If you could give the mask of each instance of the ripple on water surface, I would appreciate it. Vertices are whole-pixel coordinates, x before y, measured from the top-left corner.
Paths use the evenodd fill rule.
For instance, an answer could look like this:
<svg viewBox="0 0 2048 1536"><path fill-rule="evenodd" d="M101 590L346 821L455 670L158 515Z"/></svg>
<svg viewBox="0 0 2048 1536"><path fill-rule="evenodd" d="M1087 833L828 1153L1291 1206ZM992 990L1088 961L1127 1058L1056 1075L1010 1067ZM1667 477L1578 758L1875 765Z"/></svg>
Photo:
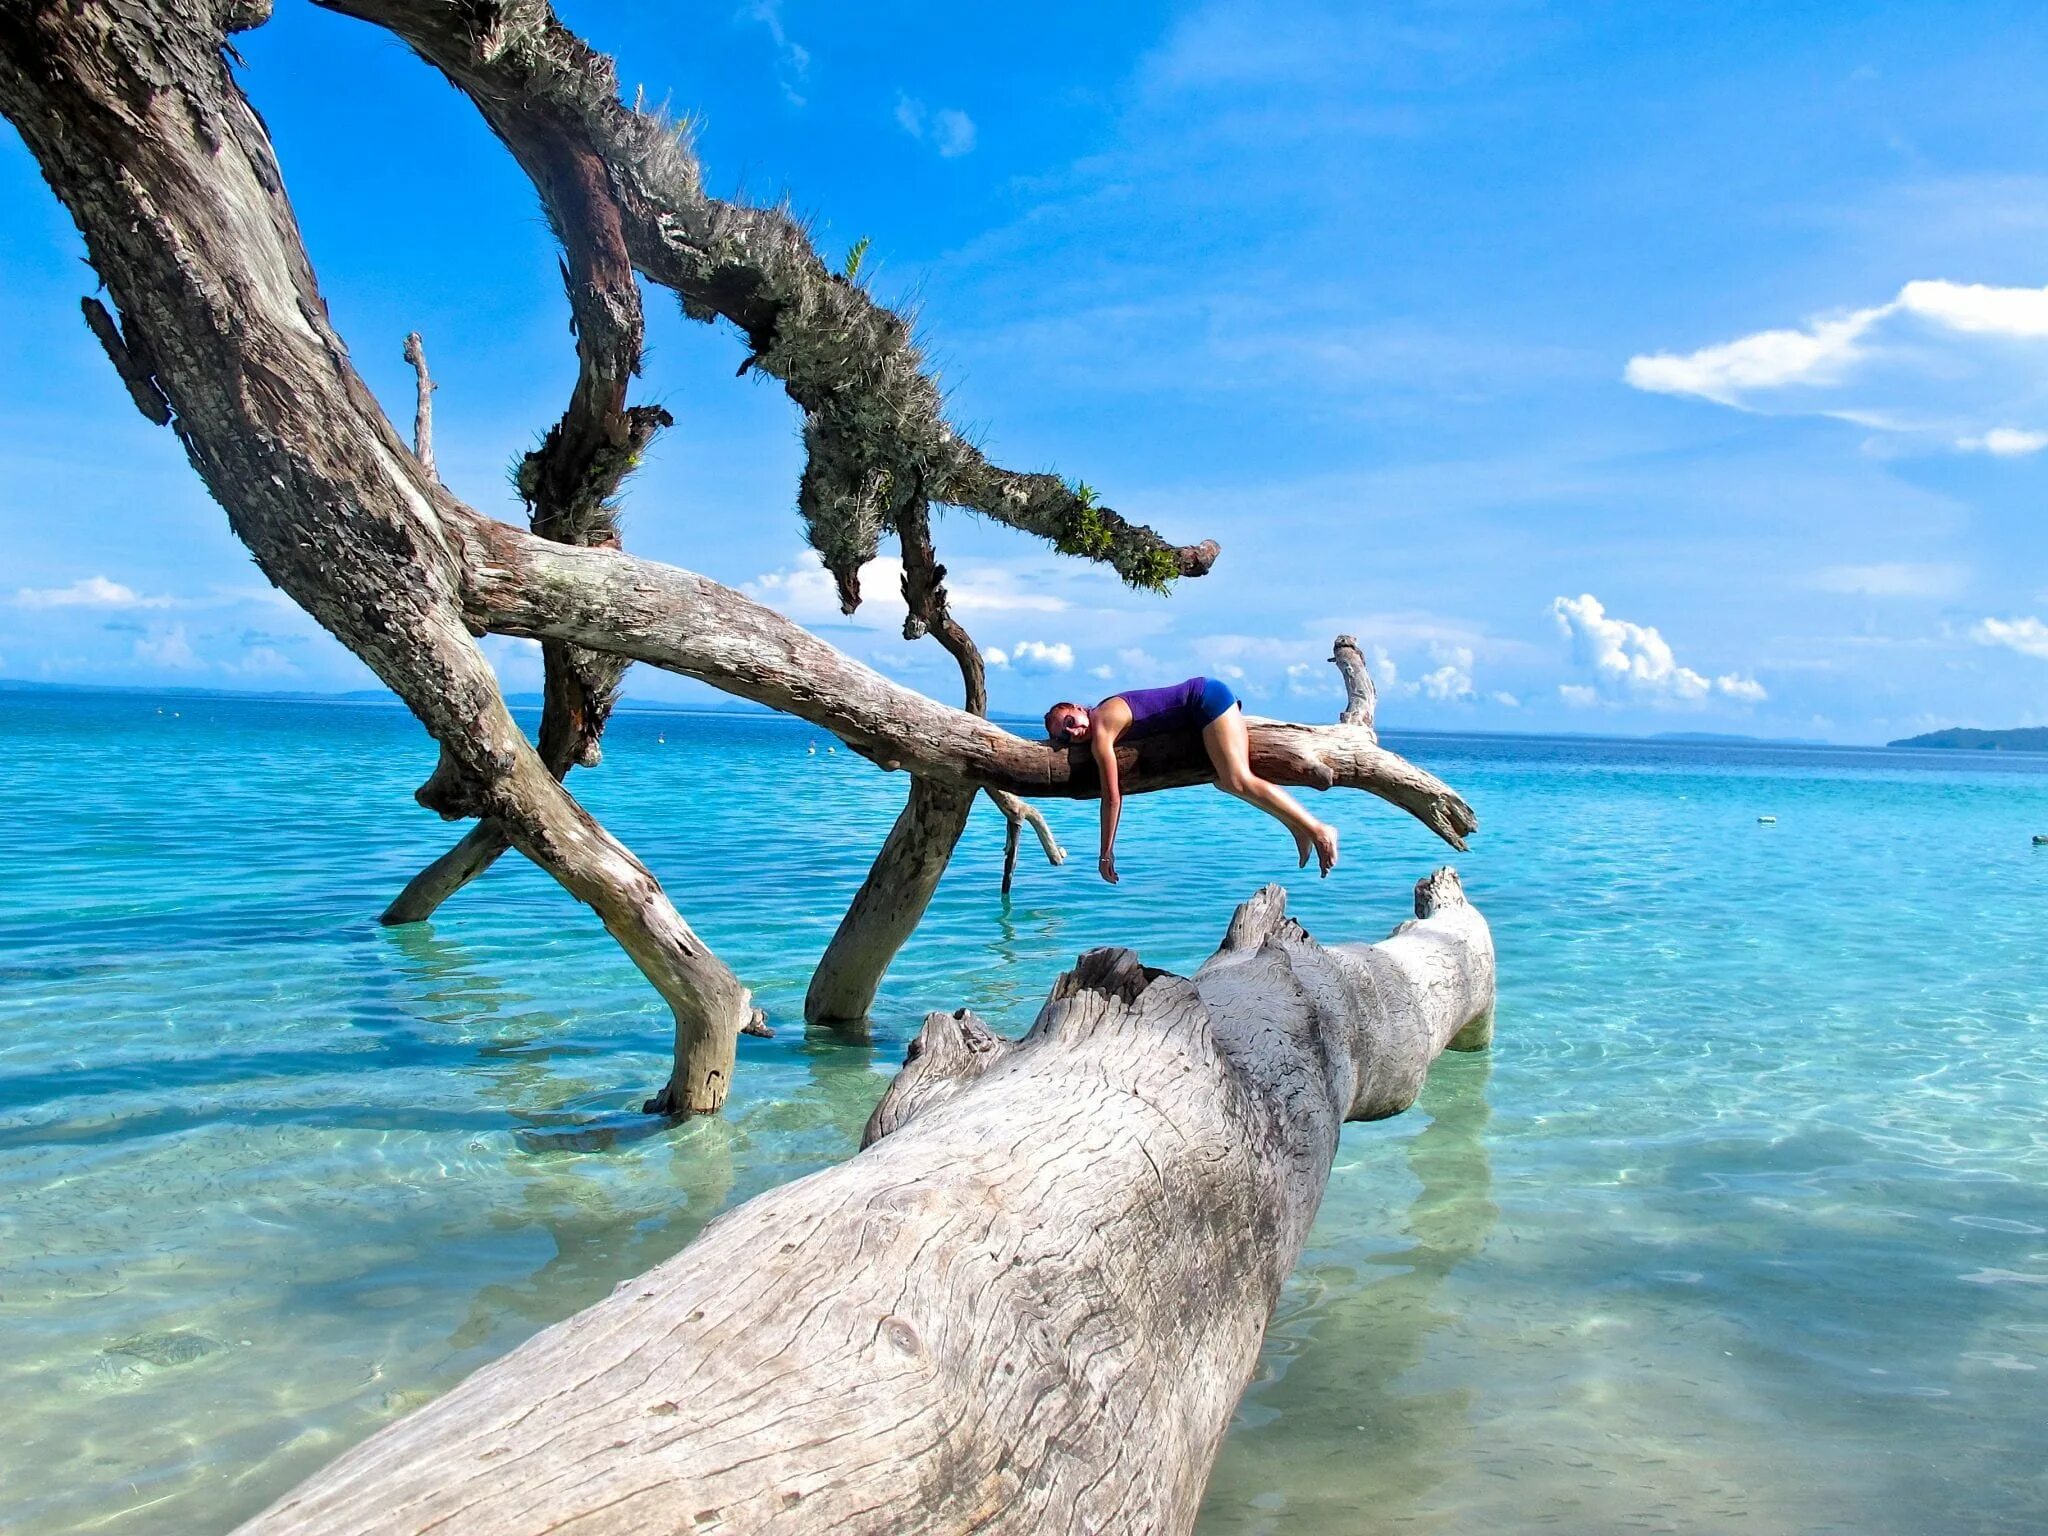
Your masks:
<svg viewBox="0 0 2048 1536"><path fill-rule="evenodd" d="M586 913L510 860L428 926L381 931L373 915L451 833L410 806L432 752L396 710L226 701L11 695L0 738L35 774L0 781L9 898L0 924L0 1524L13 1533L223 1531L360 1436L684 1244L717 1209L845 1155L922 1010L967 1004L1014 1031L1075 952L1113 941L1180 970L1207 954L1236 900L1280 872L1285 839L1250 811L1209 793L1147 798L1127 811L1122 888L1027 863L1010 907L995 898L1001 824L985 816L884 993L873 1047L807 1041L796 1025L805 975L896 810L902 785L786 721L623 716L580 793L646 860L782 1026L774 1041L748 1040L729 1112L636 1140L633 1107L665 1074L666 1016ZM1218 1466L1202 1521L1205 1532L1494 1529L2036 1532L2048 1526L2037 1400L2048 1347L2048 1003L2038 975L2048 888L2048 761L1419 737L1401 745L1469 793L1487 825L1460 870L1495 926L1503 976L1498 1049L1440 1065L1416 1114L1347 1132L1325 1206ZM1317 932L1350 939L1384 932L1439 849L1374 801L1319 801L1346 834L1347 867L1326 885L1290 875L1295 910ZM1049 807L1069 847L1089 847L1090 808Z"/></svg>

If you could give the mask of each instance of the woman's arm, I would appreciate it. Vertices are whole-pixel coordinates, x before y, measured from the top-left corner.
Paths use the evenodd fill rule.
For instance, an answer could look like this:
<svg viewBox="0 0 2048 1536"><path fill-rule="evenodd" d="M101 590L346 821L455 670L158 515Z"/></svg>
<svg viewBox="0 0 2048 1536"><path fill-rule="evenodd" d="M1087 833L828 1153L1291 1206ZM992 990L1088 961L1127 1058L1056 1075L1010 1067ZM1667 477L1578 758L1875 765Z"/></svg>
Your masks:
<svg viewBox="0 0 2048 1536"><path fill-rule="evenodd" d="M1113 851L1120 816L1121 796L1115 747L1115 734L1098 721L1090 739L1091 752L1098 770L1101 806L1101 832L1098 868L1102 878L1111 883L1118 883Z"/></svg>

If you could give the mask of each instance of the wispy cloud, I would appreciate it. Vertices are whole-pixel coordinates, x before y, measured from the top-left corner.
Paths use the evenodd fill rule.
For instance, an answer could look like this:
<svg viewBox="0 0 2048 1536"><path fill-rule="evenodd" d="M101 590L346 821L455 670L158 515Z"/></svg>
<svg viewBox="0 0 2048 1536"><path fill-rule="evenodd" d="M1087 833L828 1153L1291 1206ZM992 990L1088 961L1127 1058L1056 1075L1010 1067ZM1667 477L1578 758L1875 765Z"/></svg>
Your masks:
<svg viewBox="0 0 2048 1536"><path fill-rule="evenodd" d="M1575 659L1593 670L1595 683L1564 685L1559 690L1566 702L1580 707L1600 700L1624 698L1655 703L1699 704L1716 697L1739 703L1763 702L1768 693L1754 678L1733 672L1712 677L1678 663L1671 647L1656 628L1609 616L1598 598L1584 593L1577 598L1557 597L1551 607L1560 632L1570 641Z"/></svg>
<svg viewBox="0 0 2048 1536"><path fill-rule="evenodd" d="M748 0L737 13L738 20L759 24L768 32L777 53L777 83L787 101L794 106L805 106L811 57L808 50L789 37L781 16L781 0Z"/></svg>
<svg viewBox="0 0 2048 1536"><path fill-rule="evenodd" d="M975 148L977 135L976 125L966 112L951 107L928 111L923 102L899 92L894 114L898 125L913 138L930 144L942 158L956 158L968 154Z"/></svg>
<svg viewBox="0 0 2048 1536"><path fill-rule="evenodd" d="M2048 422L2048 288L2007 287L1942 280L1910 281L1887 303L1816 317L1797 327L1764 330L1688 352L1660 352L1632 357L1624 370L1625 381L1643 391L1700 398L1749 412L1830 416L1874 431L1961 451L2017 458L2048 448L2048 431L2023 421Z"/></svg>
<svg viewBox="0 0 2048 1536"><path fill-rule="evenodd" d="M1818 590L1862 596L1946 598L1958 595L1969 582L1969 567L1953 562L1914 563L1900 562L1827 566L1815 573L1811 584Z"/></svg>
<svg viewBox="0 0 2048 1536"><path fill-rule="evenodd" d="M109 579L102 575L93 575L61 588L19 588L13 601L21 607L39 609L79 607L116 610L166 608L173 604L169 597L142 595L126 585Z"/></svg>

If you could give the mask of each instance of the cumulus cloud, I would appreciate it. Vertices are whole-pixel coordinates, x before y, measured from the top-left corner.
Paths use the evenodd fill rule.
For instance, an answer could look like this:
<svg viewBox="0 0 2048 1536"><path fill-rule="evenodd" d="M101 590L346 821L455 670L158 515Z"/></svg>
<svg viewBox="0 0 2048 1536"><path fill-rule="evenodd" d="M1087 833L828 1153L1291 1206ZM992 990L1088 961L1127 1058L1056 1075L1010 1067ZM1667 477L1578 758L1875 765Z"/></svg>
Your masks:
<svg viewBox="0 0 2048 1536"><path fill-rule="evenodd" d="M18 588L14 600L18 606L35 609L78 607L114 609L163 608L171 606L169 597L143 596L124 584L112 581L103 575L93 575L63 587L38 589Z"/></svg>
<svg viewBox="0 0 2048 1536"><path fill-rule="evenodd" d="M1632 357L1623 372L1627 383L1649 392L1696 397L1744 410L1778 414L1816 414L1962 451L2016 458L2048 448L2048 430L2019 424L2026 415L2041 419L2041 385L2048 380L2048 288L2019 288L1920 279L1907 284L1887 303L1814 318L1801 327L1769 329L1688 352L1659 352Z"/></svg>
<svg viewBox="0 0 2048 1536"><path fill-rule="evenodd" d="M1420 677L1417 682L1424 696L1434 700L1446 702L1472 698L1475 694L1471 673L1474 657L1469 647L1447 647L1448 656L1440 658L1441 664Z"/></svg>
<svg viewBox="0 0 2048 1536"><path fill-rule="evenodd" d="M185 624L175 624L168 629L138 638L133 645L133 657L138 663L159 669L180 671L201 669L204 665L193 649Z"/></svg>
<svg viewBox="0 0 2048 1536"><path fill-rule="evenodd" d="M922 102L906 94L899 93L895 109L895 118L899 126L913 138L930 144L942 158L956 158L970 153L976 144L976 126L967 113L950 107L929 112Z"/></svg>
<svg viewBox="0 0 2048 1536"><path fill-rule="evenodd" d="M1583 706L1604 695L1664 703L1701 703L1716 697L1749 704L1766 699L1766 690L1753 678L1733 673L1712 677L1678 663L1669 644L1655 627L1611 617L1596 596L1586 593L1576 598L1556 597L1551 608L1561 633L1570 641L1575 659L1594 670L1596 686L1567 685L1560 690L1567 703Z"/></svg>
<svg viewBox="0 0 2048 1536"><path fill-rule="evenodd" d="M1028 674L1045 674L1070 671L1074 664L1074 653L1070 645L1064 642L1042 642L1028 639L1017 642L1011 649L1011 663L1018 672Z"/></svg>
<svg viewBox="0 0 2048 1536"><path fill-rule="evenodd" d="M1002 648L991 646L982 648L982 657L986 665L992 668L1006 668L1009 664L1009 656Z"/></svg>
<svg viewBox="0 0 2048 1536"><path fill-rule="evenodd" d="M1557 688L1561 698L1569 706L1577 708L1587 708L1596 707L1601 701L1598 691L1588 685L1562 684Z"/></svg>
<svg viewBox="0 0 2048 1536"><path fill-rule="evenodd" d="M1426 649L1432 667L1412 678L1405 677L1398 659L1383 646L1372 645L1368 665L1378 694L1383 697L1421 697L1440 702L1473 701L1478 695L1473 679L1475 652L1467 645L1432 640Z"/></svg>
<svg viewBox="0 0 2048 1536"><path fill-rule="evenodd" d="M2006 620L1988 617L1972 627L1971 635L1979 644L2004 647L2027 656L2048 660L2048 625L2036 617L2029 616Z"/></svg>

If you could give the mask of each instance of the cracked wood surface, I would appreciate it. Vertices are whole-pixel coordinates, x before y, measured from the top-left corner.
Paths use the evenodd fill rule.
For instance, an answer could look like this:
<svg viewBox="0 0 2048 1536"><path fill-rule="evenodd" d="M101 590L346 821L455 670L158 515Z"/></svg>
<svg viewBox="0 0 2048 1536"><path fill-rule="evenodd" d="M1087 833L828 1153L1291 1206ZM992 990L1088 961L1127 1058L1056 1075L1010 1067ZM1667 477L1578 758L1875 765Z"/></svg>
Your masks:
<svg viewBox="0 0 2048 1536"><path fill-rule="evenodd" d="M1489 930L1447 868L1418 883L1415 920L1379 944L1318 944L1284 914L1284 893L1270 886L1239 908L1219 951L1190 979L1150 970L1126 950L1094 950L1057 983L1030 1033L1011 1045L967 1015L933 1014L870 1122L868 1147L850 1161L774 1190L718 1218L685 1250L371 1438L244 1527L241 1536L583 1533L1180 1533L1190 1529L1215 1452L1322 1197L1343 1121L1388 1116L1411 1105L1436 1054L1490 1043L1495 974Z"/></svg>

